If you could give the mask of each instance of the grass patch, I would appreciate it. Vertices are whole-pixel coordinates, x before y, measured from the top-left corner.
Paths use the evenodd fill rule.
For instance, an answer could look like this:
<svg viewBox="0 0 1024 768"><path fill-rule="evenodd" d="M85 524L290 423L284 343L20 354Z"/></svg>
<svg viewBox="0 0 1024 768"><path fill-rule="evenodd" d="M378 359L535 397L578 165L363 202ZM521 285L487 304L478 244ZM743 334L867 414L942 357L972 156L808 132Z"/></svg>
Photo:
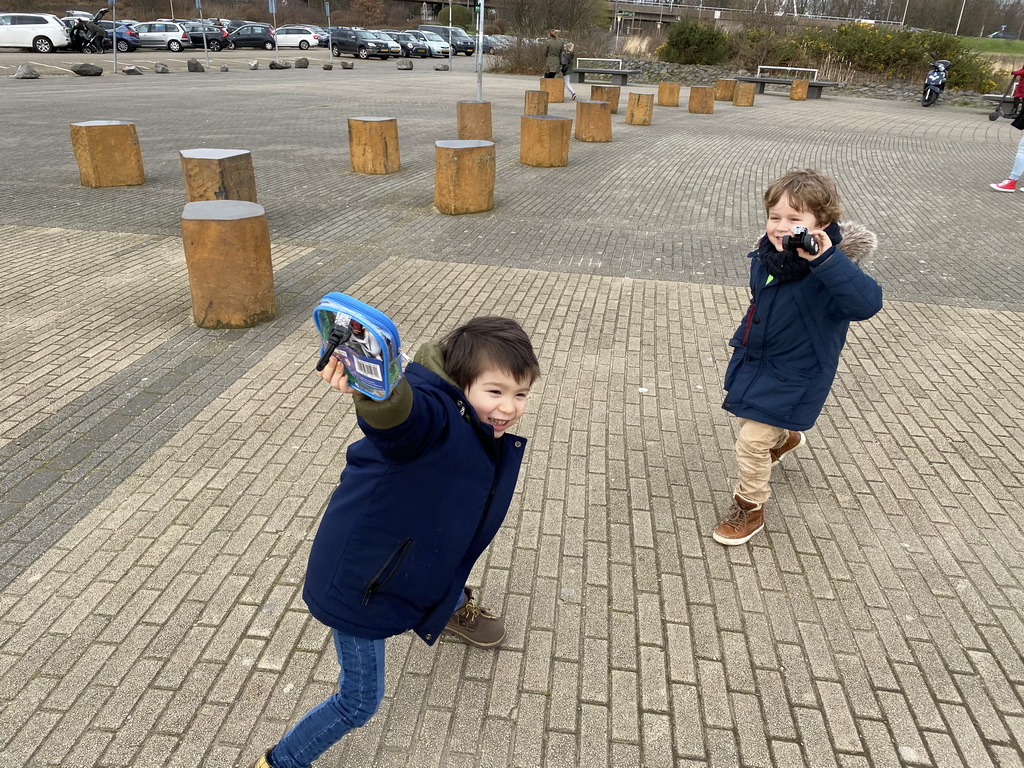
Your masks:
<svg viewBox="0 0 1024 768"><path fill-rule="evenodd" d="M994 54L1017 55L1024 58L1024 40L1013 40L982 38L959 38L964 46L979 53Z"/></svg>

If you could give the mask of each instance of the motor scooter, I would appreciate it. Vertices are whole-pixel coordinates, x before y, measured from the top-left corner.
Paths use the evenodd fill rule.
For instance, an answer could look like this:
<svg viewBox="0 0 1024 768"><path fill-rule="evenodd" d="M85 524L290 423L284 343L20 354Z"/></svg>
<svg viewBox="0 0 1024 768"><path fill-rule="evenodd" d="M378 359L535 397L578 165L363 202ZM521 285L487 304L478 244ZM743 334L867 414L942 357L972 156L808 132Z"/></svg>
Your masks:
<svg viewBox="0 0 1024 768"><path fill-rule="evenodd" d="M939 59L932 62L930 66L931 68L926 77L921 99L922 106L927 107L933 105L944 90L947 78L947 73L951 65L949 60Z"/></svg>

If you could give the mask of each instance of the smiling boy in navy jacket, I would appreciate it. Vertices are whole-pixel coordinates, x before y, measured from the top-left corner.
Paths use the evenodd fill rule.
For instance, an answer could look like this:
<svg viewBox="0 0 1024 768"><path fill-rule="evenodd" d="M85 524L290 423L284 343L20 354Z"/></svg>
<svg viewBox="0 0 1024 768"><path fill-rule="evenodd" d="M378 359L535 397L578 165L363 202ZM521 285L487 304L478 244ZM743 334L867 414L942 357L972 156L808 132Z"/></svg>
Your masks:
<svg viewBox="0 0 1024 768"><path fill-rule="evenodd" d="M517 480L527 440L507 432L523 415L527 396L541 370L527 334L514 320L498 317L479 317L454 330L439 343L423 346L388 400L377 402L350 389L342 363L333 358L319 375L337 391L354 395L358 423L365 437L348 448L346 466L324 514L311 549L303 596L313 616L330 628L341 667L338 692L306 714L271 751L257 761L256 768L305 768L349 731L366 723L376 711L384 693L384 639L411 629L431 646L442 633L454 634L479 647L496 647L506 634L501 619L475 603L465 585L475 562L493 539L506 515Z"/></svg>
<svg viewBox="0 0 1024 768"><path fill-rule="evenodd" d="M735 349L725 374L724 389L728 391L722 407L741 419L735 450L739 473L729 512L712 533L715 541L725 545L742 545L764 528L764 506L771 494L769 483L773 465L807 441L803 432L813 426L830 391L851 321L867 320L882 308L882 291L878 284L861 270L857 262L875 251L876 235L857 224L838 224L842 209L835 181L818 171L794 170L771 184L763 196L768 223L755 251L749 254L752 303L729 344ZM815 241L817 253L783 248L783 238L797 226L805 227Z"/></svg>

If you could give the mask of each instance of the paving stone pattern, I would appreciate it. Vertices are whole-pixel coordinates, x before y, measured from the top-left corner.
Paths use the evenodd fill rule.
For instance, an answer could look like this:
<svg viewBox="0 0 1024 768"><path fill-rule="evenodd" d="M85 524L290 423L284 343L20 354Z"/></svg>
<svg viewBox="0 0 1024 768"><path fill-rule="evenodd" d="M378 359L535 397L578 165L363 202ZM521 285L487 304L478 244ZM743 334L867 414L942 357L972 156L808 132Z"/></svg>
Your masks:
<svg viewBox="0 0 1024 768"><path fill-rule="evenodd" d="M455 137L455 101L476 98L469 60L450 72L395 72L393 62L358 62L355 70L184 72L156 78L0 80L0 235L3 245L0 372L0 766L246 766L336 684L337 666L326 630L307 615L300 594L309 542L357 430L350 403L312 376L315 346L309 311L325 291L347 290L396 318L408 350L481 312L514 315L531 331L544 368L520 431L531 439L519 491L501 532L471 578L487 606L505 615L509 634L501 649L486 652L449 639L431 650L409 634L388 641L387 696L376 718L327 753L317 766L622 766L1021 767L1024 733L1024 618L1020 369L1022 197L991 193L986 183L1006 177L1018 134L975 111L830 96L801 104L766 95L750 110L718 104L712 117L658 107L651 127L629 126L617 115L612 144L572 143L567 169L533 169L518 164L518 118L532 77L486 76L499 155L494 211L453 218L432 211L433 140ZM880 232L881 250L866 266L886 288L884 312L852 329L835 390L805 449L777 469L765 535L729 551L709 539L732 486L735 423L720 407L727 340L747 303L745 253L762 226L760 195L772 177L808 164L838 176L852 217ZM184 194L177 150L196 147L250 148L272 233L278 319L247 331L204 331L193 327L179 224ZM148 181L143 187L98 190L80 187L67 124L95 118L136 122ZM347 165L346 116L398 116L403 170L394 176L355 176ZM572 116L572 102L550 110Z"/></svg>

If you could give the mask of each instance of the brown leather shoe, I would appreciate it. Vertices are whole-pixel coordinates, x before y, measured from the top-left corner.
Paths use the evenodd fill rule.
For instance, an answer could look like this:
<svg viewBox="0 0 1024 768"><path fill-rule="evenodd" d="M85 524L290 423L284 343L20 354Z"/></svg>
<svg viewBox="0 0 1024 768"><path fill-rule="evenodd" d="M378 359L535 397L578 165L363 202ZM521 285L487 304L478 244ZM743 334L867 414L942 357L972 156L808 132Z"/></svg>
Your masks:
<svg viewBox="0 0 1024 768"><path fill-rule="evenodd" d="M806 443L806 438L804 433L800 431L787 431L787 438L781 447L769 450L773 464L779 462L785 454L800 447Z"/></svg>
<svg viewBox="0 0 1024 768"><path fill-rule="evenodd" d="M721 521L712 534L713 539L718 543L728 546L732 546L744 544L763 529L763 504L756 504L737 494L733 497L733 501L728 516Z"/></svg>
<svg viewBox="0 0 1024 768"><path fill-rule="evenodd" d="M466 593L466 600L461 609L452 615L445 628L446 633L457 635L467 642L478 647L493 647L499 645L505 637L505 630L503 621L485 608L476 604L467 588Z"/></svg>

